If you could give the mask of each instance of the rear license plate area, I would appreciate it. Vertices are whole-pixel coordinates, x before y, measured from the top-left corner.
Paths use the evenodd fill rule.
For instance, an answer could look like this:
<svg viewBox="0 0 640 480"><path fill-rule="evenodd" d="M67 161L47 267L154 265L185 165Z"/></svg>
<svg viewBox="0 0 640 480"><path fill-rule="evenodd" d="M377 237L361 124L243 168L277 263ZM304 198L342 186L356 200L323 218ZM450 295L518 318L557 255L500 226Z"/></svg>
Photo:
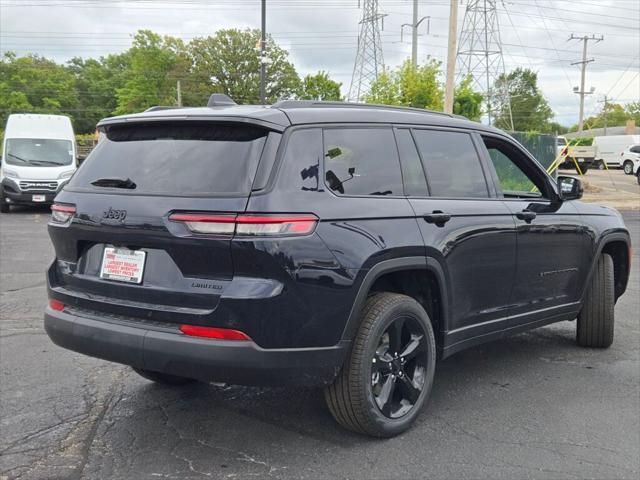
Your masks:
<svg viewBox="0 0 640 480"><path fill-rule="evenodd" d="M100 278L110 280L128 283L141 284L143 278L146 256L146 252L141 250L132 250L121 248L109 247L105 247L100 270Z"/></svg>

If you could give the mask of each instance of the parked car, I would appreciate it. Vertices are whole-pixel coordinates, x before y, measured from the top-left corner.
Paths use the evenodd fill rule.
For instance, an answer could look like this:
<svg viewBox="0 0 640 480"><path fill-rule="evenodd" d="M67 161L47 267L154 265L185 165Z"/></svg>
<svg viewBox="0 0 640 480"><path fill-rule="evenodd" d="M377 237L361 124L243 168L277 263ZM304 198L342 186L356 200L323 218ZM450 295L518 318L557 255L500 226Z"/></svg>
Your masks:
<svg viewBox="0 0 640 480"><path fill-rule="evenodd" d="M615 135L611 136L598 136L594 137L593 144L597 149L597 159L605 163L608 167L621 168L623 165L620 153L630 145L640 143L640 135Z"/></svg>
<svg viewBox="0 0 640 480"><path fill-rule="evenodd" d="M46 331L55 344L78 352L131 366L143 377L164 384L216 381L235 384L323 386L328 407L340 425L360 433L387 438L405 431L416 419L432 390L436 362L469 347L555 322L577 320L577 344L606 349L613 341L615 301L625 292L630 266L630 239L620 214L613 209L579 202L583 190L578 178L560 176L555 182L527 150L502 131L454 116L424 110L334 102L284 101L269 107L237 106L227 97L214 96L207 107L158 110L101 120L99 127L105 136L56 199L48 229L57 255L47 274L49 302L44 317Z"/></svg>
<svg viewBox="0 0 640 480"><path fill-rule="evenodd" d="M624 173L630 175L634 173L634 164L640 162L640 143L628 145L620 155L620 163L623 167Z"/></svg>
<svg viewBox="0 0 640 480"><path fill-rule="evenodd" d="M559 165L559 168L573 168L577 173L584 174L590 169L597 167L600 162L596 160L597 152L597 148L593 146L576 146L570 144L564 148L561 154L565 157L564 162Z"/></svg>
<svg viewBox="0 0 640 480"><path fill-rule="evenodd" d="M76 169L76 152L74 132L69 117L57 115L19 114L11 114L8 119L5 129L0 172L0 212L8 213L12 204L51 204L55 196L72 176Z"/></svg>

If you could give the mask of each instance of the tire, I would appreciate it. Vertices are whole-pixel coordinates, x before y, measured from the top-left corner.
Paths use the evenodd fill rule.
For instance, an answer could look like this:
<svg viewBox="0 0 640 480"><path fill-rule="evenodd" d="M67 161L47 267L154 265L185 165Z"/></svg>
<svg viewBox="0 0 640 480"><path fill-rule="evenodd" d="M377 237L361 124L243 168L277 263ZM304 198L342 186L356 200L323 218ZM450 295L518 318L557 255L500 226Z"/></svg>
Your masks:
<svg viewBox="0 0 640 480"><path fill-rule="evenodd" d="M582 309L578 315L576 340L579 346L597 348L607 348L612 344L614 335L614 308L615 304L614 291L614 270L612 256L603 253L599 258L595 271L592 276Z"/></svg>
<svg viewBox="0 0 640 480"><path fill-rule="evenodd" d="M637 179L637 182L640 186L640 169L639 169L636 175Z"/></svg>
<svg viewBox="0 0 640 480"><path fill-rule="evenodd" d="M630 175L633 173L633 162L626 160L623 165L623 170L625 174Z"/></svg>
<svg viewBox="0 0 640 480"><path fill-rule="evenodd" d="M134 371L144 378L153 382L165 385L170 385L174 386L192 384L198 381L193 379L177 376L171 375L163 373L131 367Z"/></svg>
<svg viewBox="0 0 640 480"><path fill-rule="evenodd" d="M606 167L604 161L599 161L597 165L598 170L605 170Z"/></svg>
<svg viewBox="0 0 640 480"><path fill-rule="evenodd" d="M10 205L4 201L4 198L0 197L0 213L10 213Z"/></svg>
<svg viewBox="0 0 640 480"><path fill-rule="evenodd" d="M325 399L330 411L338 423L349 430L376 437L391 437L406 431L415 421L431 392L435 370L436 346L430 319L420 304L409 296L384 292L369 297L363 309L360 326L341 371L333 383L325 389ZM397 355L398 350L405 356Z"/></svg>
<svg viewBox="0 0 640 480"><path fill-rule="evenodd" d="M589 168L587 165L579 165L573 164L574 170L575 168L576 173L581 174L579 173L586 174Z"/></svg>

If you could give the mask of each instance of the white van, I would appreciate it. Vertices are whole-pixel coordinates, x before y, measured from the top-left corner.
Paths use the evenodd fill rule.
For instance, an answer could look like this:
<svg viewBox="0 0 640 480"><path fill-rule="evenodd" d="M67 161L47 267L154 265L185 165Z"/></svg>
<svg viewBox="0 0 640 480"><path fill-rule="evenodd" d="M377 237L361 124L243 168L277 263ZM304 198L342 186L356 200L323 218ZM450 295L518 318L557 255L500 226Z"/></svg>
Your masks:
<svg viewBox="0 0 640 480"><path fill-rule="evenodd" d="M77 169L75 137L70 120L67 116L31 114L13 114L8 118L4 134L0 173L0 212L8 213L12 204L51 204L56 195Z"/></svg>
<svg viewBox="0 0 640 480"><path fill-rule="evenodd" d="M595 136L592 144L597 147L597 159L602 161L607 164L608 167L622 167L622 159L621 154L630 144L640 143L640 135L615 135L611 136Z"/></svg>

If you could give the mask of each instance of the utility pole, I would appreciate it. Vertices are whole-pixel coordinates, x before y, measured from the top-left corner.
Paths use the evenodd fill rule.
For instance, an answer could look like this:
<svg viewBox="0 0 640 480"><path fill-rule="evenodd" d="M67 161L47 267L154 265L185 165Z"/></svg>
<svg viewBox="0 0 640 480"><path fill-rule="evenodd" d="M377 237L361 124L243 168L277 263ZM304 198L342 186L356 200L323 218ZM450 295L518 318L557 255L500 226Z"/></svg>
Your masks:
<svg viewBox="0 0 640 480"><path fill-rule="evenodd" d="M455 70L457 51L457 24L458 0L451 0L450 7L447 62L445 90L444 111L449 114L453 113L455 75Z"/></svg>
<svg viewBox="0 0 640 480"><path fill-rule="evenodd" d="M177 103L178 107L182 107L182 101L181 88L181 84L180 80L177 80Z"/></svg>
<svg viewBox="0 0 640 480"><path fill-rule="evenodd" d="M598 43L604 39L603 35L597 36L593 35L589 36L586 35L581 37L571 34L568 40L582 40L583 44L582 61L570 63L573 65L581 65L581 83L580 88L574 87L573 92L580 94L580 102L579 119L578 132L583 132L584 110L584 98L586 94L591 94L596 90L592 87L589 91L585 91L585 86L586 68L587 64L594 61L594 59L587 59L587 47L589 39Z"/></svg>
<svg viewBox="0 0 640 480"><path fill-rule="evenodd" d="M609 97L606 95L604 95L604 99L600 102L604 104L603 106L604 124L604 136L608 135L607 134L608 118L608 107Z"/></svg>
<svg viewBox="0 0 640 480"><path fill-rule="evenodd" d="M260 54L260 100L262 105L266 105L266 65L267 61L266 56L266 0L261 0L261 31Z"/></svg>
<svg viewBox="0 0 640 480"><path fill-rule="evenodd" d="M424 16L418 20L418 0L413 0L413 19L411 24L407 23L401 25L401 42L403 41L404 27L410 27L412 30L412 51L411 60L414 67L417 67L418 39L418 27L426 18L427 22L427 34L429 34L430 26L430 16Z"/></svg>
<svg viewBox="0 0 640 480"><path fill-rule="evenodd" d="M417 65L417 53L418 33L417 29L418 15L418 0L413 0L413 6L412 29L412 63L415 68Z"/></svg>

